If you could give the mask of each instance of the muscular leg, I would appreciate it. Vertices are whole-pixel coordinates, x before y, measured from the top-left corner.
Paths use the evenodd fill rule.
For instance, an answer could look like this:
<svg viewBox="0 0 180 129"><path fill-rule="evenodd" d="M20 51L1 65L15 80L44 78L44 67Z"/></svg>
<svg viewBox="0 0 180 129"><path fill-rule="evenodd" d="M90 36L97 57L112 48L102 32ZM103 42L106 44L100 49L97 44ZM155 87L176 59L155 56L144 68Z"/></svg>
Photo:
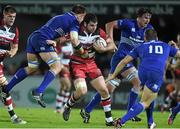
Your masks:
<svg viewBox="0 0 180 129"><path fill-rule="evenodd" d="M105 114L105 118L107 123L113 122L113 119L111 113L111 101L109 93L105 83L104 77L102 76L100 76L95 79L91 81L92 86L100 93L101 97L101 104L103 107Z"/></svg>
<svg viewBox="0 0 180 129"><path fill-rule="evenodd" d="M145 108L149 107L149 106L152 102L157 96L157 93L152 92L150 89L145 86L143 92L141 99L142 100L138 103L132 106L125 116L122 117L121 122L120 124L124 124L124 123L132 118L137 115L141 113Z"/></svg>
<svg viewBox="0 0 180 129"><path fill-rule="evenodd" d="M15 74L7 85L4 89L4 92L8 93L14 86L23 80L30 74L31 74L37 70L38 68L39 63L38 62L37 56L34 54L27 53L29 54L27 54L28 62L28 67L22 68L19 69Z"/></svg>

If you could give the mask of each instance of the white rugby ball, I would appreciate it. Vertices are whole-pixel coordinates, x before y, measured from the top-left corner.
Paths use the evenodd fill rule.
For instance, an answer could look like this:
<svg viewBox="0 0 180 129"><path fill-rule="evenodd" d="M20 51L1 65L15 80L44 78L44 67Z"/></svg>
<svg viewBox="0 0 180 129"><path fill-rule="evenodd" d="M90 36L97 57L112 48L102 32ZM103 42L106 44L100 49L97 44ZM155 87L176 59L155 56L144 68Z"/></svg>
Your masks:
<svg viewBox="0 0 180 129"><path fill-rule="evenodd" d="M101 37L97 39L96 44L99 46L103 47L107 47L107 45L106 41L102 38Z"/></svg>

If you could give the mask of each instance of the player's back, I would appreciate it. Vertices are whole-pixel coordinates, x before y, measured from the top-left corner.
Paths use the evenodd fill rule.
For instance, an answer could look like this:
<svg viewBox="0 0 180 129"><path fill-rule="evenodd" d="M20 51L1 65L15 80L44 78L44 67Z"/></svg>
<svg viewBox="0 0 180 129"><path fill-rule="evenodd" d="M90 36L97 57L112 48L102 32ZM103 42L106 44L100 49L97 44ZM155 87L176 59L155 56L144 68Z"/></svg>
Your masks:
<svg viewBox="0 0 180 129"><path fill-rule="evenodd" d="M157 41L153 40L151 42L147 42L137 48L138 53L141 60L141 62L139 66L139 68L143 68L155 71L162 72L164 71L166 62L169 56L174 56L176 53L177 48L176 50L175 48L168 45L168 44L161 41Z"/></svg>
<svg viewBox="0 0 180 129"><path fill-rule="evenodd" d="M76 28L78 31L79 27L79 24L76 18L73 14L69 12L70 13L66 13L62 15L59 15L55 16L52 18L44 25L39 29L35 32L39 32L45 37L43 38L49 39L53 39L63 36L68 33L73 29L73 26L78 27Z"/></svg>

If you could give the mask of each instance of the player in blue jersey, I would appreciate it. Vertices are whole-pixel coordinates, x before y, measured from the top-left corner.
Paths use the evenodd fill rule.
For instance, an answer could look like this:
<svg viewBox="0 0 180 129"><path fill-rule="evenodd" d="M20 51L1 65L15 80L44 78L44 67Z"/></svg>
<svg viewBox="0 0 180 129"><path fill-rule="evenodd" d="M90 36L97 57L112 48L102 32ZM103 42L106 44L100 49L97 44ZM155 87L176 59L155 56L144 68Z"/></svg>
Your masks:
<svg viewBox="0 0 180 129"><path fill-rule="evenodd" d="M78 39L79 24L81 23L86 13L86 8L80 5L77 5L73 7L71 11L61 15L58 15L52 18L44 25L39 29L33 32L29 37L27 43L27 47L26 51L27 51L28 66L24 68L20 68L15 74L13 78L12 78L7 86L3 89L2 88L2 92L7 93L18 83L25 79L27 76L35 72L38 68L39 63L38 61L38 57L39 55L41 59L48 64L50 68L48 72L45 74L44 79L38 88L37 88L32 91L32 95L33 97L38 103L41 106L45 108L47 106L46 105L43 100L43 94L48 85L52 82L57 74L61 71L62 65L61 65L54 47L56 46L56 42L54 40L65 35L66 34L70 33L70 36L71 42L76 50L82 55L86 55L85 52L81 46ZM3 97L3 94L1 94L1 97Z"/></svg>
<svg viewBox="0 0 180 129"><path fill-rule="evenodd" d="M169 56L174 57L180 57L180 52L178 49L163 42L158 40L156 31L153 29L147 29L145 33L145 43L135 48L122 60L120 62L115 69L115 71L110 75L106 81L108 81L114 79L122 70L126 65L134 59L138 58L139 57L140 58L140 62L138 70L138 74L143 90L142 89L142 94L140 102L134 104L127 113L123 117L116 120L115 121L115 127L118 129L122 127L125 123L125 122L129 120L135 116L141 113L144 109L149 107L151 103L155 100L157 96L163 81L163 77L167 60Z"/></svg>
<svg viewBox="0 0 180 129"><path fill-rule="evenodd" d="M180 102L178 102L177 106L172 108L170 111L170 114L168 118L168 124L171 125L173 124L174 120L176 117L176 116L180 111Z"/></svg>
<svg viewBox="0 0 180 129"><path fill-rule="evenodd" d="M113 56L111 62L111 67L110 74L114 72L115 68L120 60L121 60L134 48L138 46L144 42L144 31L150 28L154 28L149 24L151 17L152 13L151 10L144 8L140 8L137 12L137 19L122 19L113 21L106 24L106 31L109 36L109 37L113 39L113 29L115 28L117 29L121 29L121 38L120 42L118 46L118 49ZM129 62L126 66L121 72L121 76L125 78L133 84L133 87L131 91L129 99L128 110L129 110L131 106L135 103L137 96L138 98L138 93L140 88L140 84L139 80L137 76L137 71L133 64ZM84 114L89 114L95 106L96 105L101 101L99 93L96 93L96 94L92 100L86 107L84 110L81 110L81 116ZM107 86L109 90L111 94L118 85L119 87L119 83L120 83L119 79L115 79L108 82L107 81ZM152 115L149 115L151 119L148 119L149 123L150 127L153 122ZM137 117L136 117L131 120L140 121L141 119ZM151 113L149 114L153 114L152 113L153 108L151 108ZM88 119L90 119L87 117L83 117ZM152 107L153 107L153 103L152 102Z"/></svg>

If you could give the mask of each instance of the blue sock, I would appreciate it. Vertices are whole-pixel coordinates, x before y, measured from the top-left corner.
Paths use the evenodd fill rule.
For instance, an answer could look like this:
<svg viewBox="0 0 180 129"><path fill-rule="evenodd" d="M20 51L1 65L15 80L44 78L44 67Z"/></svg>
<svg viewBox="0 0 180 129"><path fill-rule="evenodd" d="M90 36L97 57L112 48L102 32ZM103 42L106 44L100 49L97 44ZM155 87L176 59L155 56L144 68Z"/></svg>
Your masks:
<svg viewBox="0 0 180 129"><path fill-rule="evenodd" d="M85 111L89 113L92 111L95 106L101 102L101 97L99 93L97 92L89 104L85 107Z"/></svg>
<svg viewBox="0 0 180 129"><path fill-rule="evenodd" d="M25 70L24 68L20 68L15 74L9 82L7 86L5 87L4 91L8 93L14 86L26 78L28 75Z"/></svg>
<svg viewBox="0 0 180 129"><path fill-rule="evenodd" d="M153 118L154 104L154 100L146 110L147 120L148 121L148 125L151 125L154 121L153 122Z"/></svg>
<svg viewBox="0 0 180 129"><path fill-rule="evenodd" d="M180 110L180 104L179 102L175 108L173 108L173 114L175 117Z"/></svg>
<svg viewBox="0 0 180 129"><path fill-rule="evenodd" d="M134 105L138 96L138 91L137 91L133 88L132 87L128 100L128 110Z"/></svg>
<svg viewBox="0 0 180 129"><path fill-rule="evenodd" d="M46 74L45 73L44 79L40 85L36 90L37 93L43 93L48 85L55 79L55 74L53 72L49 70Z"/></svg>
<svg viewBox="0 0 180 129"><path fill-rule="evenodd" d="M144 110L144 105L143 107L142 103L138 103L134 105L130 108L130 110L126 113L127 114L123 116L121 120L121 124L123 124L127 121L131 119L139 114Z"/></svg>

